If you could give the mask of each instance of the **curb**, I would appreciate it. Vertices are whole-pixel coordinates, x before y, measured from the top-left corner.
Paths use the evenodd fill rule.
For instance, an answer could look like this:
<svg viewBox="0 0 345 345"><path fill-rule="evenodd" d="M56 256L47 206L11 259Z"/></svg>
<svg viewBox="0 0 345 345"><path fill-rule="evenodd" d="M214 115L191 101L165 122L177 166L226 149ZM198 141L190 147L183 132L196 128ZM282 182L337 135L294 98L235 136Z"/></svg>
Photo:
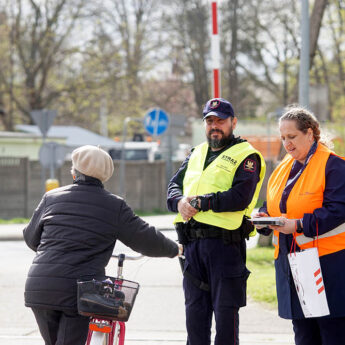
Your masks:
<svg viewBox="0 0 345 345"><path fill-rule="evenodd" d="M23 240L23 230L27 224L3 224L5 225L0 225L0 241L16 241Z"/></svg>

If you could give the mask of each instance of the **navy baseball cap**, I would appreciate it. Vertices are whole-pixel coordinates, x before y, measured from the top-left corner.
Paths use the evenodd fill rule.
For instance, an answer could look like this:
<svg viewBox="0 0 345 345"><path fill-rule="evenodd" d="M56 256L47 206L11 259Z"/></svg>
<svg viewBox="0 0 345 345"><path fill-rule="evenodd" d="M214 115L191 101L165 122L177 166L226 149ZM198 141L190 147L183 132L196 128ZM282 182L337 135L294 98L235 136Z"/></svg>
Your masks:
<svg viewBox="0 0 345 345"><path fill-rule="evenodd" d="M216 116L222 119L226 119L231 116L232 117L234 117L234 111L231 103L228 101L222 98L213 98L208 101L204 107L203 112L203 119L204 119L211 115Z"/></svg>

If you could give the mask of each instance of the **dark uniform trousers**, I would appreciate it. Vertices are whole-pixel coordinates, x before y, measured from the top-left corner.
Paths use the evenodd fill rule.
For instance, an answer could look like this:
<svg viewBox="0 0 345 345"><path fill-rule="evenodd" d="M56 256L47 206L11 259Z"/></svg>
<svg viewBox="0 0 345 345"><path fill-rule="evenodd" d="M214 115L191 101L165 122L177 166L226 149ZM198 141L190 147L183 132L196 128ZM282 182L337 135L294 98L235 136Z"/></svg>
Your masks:
<svg viewBox="0 0 345 345"><path fill-rule="evenodd" d="M244 239L236 243L231 243L225 244L222 238L204 238L189 242L185 247L185 255L186 259L184 269L196 278L209 284L210 291L206 291L201 289L194 284L192 280L185 276L183 282L185 297L186 319L186 325L188 336L187 345L210 345L211 341L211 326L213 312L215 316L216 330L215 345L235 345L239 344L239 307L246 306L246 282L250 272L246 269L246 244Z"/></svg>
<svg viewBox="0 0 345 345"><path fill-rule="evenodd" d="M74 312L59 311L46 309L32 308L34 314L41 334L45 342L45 345L85 345L87 337L88 330L89 318L78 314Z"/></svg>
<svg viewBox="0 0 345 345"><path fill-rule="evenodd" d="M294 320L292 321L295 334L295 345L345 345L345 317L335 318L330 318L324 317L322 318L310 318Z"/></svg>

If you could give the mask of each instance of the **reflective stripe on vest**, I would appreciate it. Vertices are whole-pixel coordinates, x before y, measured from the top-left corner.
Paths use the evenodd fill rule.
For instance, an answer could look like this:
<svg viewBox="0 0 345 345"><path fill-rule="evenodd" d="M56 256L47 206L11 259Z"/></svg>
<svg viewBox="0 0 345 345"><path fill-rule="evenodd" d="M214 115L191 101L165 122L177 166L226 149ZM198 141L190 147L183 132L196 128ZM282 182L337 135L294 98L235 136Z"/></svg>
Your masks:
<svg viewBox="0 0 345 345"><path fill-rule="evenodd" d="M330 237L345 233L345 223L343 223L335 228L323 234L318 236L319 241L321 239ZM316 236L311 238L306 236L302 234L301 235L296 237L296 241L299 246L304 246L302 245L308 244L317 240Z"/></svg>
<svg viewBox="0 0 345 345"><path fill-rule="evenodd" d="M289 219L296 219L303 218L304 213L313 213L314 210L322 207L325 184L325 170L329 155L334 153L323 145L319 143L316 151L292 189L288 198L286 206L287 212L285 216ZM282 161L272 174L269 180L267 190L267 205L269 216L277 217L281 216L279 204L291 170L294 160L289 154ZM303 236L300 245L301 249L306 249L318 245L319 256L330 254L340 250L345 249L345 232L341 232L326 236L319 236L319 240L315 242L311 239L307 241L303 240L304 234L296 234L297 243L299 243L299 237ZM274 230L274 236L273 240L275 249L274 257L277 258L279 254L279 232Z"/></svg>
<svg viewBox="0 0 345 345"><path fill-rule="evenodd" d="M214 212L211 210L204 212L199 212L193 217L196 221L230 230L238 229L241 226L244 215L250 215L257 201L264 177L266 168L264 160L261 154L257 151L247 142L242 142L231 147L220 154L204 170L204 164L208 150L208 142L195 147L190 157L183 182L183 195L188 196L201 195L226 191L231 188L234 176L240 164L251 154L255 153L259 155L261 163L260 178L255 191L252 201L245 210L233 212ZM173 223L181 222L185 222L179 213Z"/></svg>

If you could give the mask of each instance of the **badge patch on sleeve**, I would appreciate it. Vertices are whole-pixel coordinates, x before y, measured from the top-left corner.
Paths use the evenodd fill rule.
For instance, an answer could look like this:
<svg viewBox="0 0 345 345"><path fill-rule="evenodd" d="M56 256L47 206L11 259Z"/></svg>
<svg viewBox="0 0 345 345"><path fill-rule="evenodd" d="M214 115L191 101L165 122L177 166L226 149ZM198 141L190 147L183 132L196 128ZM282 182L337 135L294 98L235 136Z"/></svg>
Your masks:
<svg viewBox="0 0 345 345"><path fill-rule="evenodd" d="M254 172L256 171L256 162L254 160L250 159L246 159L244 163L244 169L245 171Z"/></svg>

